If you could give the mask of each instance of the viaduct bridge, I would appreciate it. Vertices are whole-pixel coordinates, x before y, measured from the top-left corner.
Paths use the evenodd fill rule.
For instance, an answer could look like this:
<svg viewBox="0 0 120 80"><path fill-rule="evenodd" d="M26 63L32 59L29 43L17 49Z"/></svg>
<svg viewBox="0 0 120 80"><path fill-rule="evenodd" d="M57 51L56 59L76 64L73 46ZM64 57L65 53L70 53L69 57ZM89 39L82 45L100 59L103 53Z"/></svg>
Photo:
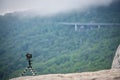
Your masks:
<svg viewBox="0 0 120 80"><path fill-rule="evenodd" d="M79 30L77 29L82 29L86 27L93 28L91 27L95 27L99 29L99 28L104 27L111 27L109 26L114 27L115 26L120 27L120 23L79 23L65 22L61 22L58 24L70 26L74 26L75 31Z"/></svg>

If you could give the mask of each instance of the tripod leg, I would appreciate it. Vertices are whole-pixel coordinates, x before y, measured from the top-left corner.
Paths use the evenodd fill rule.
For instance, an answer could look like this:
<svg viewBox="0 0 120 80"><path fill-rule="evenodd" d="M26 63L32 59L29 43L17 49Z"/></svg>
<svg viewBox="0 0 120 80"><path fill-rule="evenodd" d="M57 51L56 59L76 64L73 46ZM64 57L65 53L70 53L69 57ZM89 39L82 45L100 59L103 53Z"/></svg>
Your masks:
<svg viewBox="0 0 120 80"><path fill-rule="evenodd" d="M26 73L28 68L24 68L26 69L22 72L22 76Z"/></svg>
<svg viewBox="0 0 120 80"><path fill-rule="evenodd" d="M32 73L33 76L37 74L36 73L32 68L29 68Z"/></svg>

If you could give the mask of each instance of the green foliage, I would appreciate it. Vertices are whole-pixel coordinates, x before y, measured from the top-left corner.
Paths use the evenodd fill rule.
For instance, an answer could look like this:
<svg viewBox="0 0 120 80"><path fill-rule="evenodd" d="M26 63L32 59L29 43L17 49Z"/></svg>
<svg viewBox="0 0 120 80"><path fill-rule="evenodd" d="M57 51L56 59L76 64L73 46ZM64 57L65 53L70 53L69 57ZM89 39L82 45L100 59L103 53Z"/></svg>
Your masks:
<svg viewBox="0 0 120 80"><path fill-rule="evenodd" d="M0 16L0 78L4 80L6 80L10 78L19 76L24 69L27 65L27 61L25 58L25 54L28 52L33 54L33 67L38 73L38 74L59 73L71 73L75 72L92 71L104 69L110 69L114 54L117 48L120 43L120 26L102 27L99 29L95 28L91 29L88 28L82 29L77 30L75 33L74 26L69 26L61 25L56 22L62 22L68 22L66 21L73 22L104 22L120 22L120 15L118 15L119 11L118 12L114 12L114 10L110 11L107 7L108 10L104 9L96 9L95 11L81 12L83 13L78 12L74 12L69 14L59 15L52 17L43 17L25 18L21 18L14 16L10 14L4 16ZM106 14L108 12L111 14ZM112 16L112 18L108 17Z"/></svg>

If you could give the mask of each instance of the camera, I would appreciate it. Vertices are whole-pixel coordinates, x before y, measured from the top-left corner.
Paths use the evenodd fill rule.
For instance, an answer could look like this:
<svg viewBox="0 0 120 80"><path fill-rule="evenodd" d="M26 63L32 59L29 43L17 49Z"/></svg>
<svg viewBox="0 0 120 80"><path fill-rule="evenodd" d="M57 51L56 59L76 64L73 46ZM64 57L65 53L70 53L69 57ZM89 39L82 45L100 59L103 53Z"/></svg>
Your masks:
<svg viewBox="0 0 120 80"><path fill-rule="evenodd" d="M26 56L27 60L28 59L32 58L32 54L27 53Z"/></svg>

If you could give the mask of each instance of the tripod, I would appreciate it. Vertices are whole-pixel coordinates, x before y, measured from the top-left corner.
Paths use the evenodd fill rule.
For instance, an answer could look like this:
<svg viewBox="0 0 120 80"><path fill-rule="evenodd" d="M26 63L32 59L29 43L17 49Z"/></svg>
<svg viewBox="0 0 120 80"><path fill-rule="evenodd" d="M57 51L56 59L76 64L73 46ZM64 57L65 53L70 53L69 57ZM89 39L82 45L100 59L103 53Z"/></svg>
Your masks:
<svg viewBox="0 0 120 80"><path fill-rule="evenodd" d="M37 74L36 73L32 68L31 63L32 65L31 60L30 58L26 58L28 59L29 66L25 68L23 72L22 71L22 76L28 71L26 70L30 70L31 71L33 76Z"/></svg>

